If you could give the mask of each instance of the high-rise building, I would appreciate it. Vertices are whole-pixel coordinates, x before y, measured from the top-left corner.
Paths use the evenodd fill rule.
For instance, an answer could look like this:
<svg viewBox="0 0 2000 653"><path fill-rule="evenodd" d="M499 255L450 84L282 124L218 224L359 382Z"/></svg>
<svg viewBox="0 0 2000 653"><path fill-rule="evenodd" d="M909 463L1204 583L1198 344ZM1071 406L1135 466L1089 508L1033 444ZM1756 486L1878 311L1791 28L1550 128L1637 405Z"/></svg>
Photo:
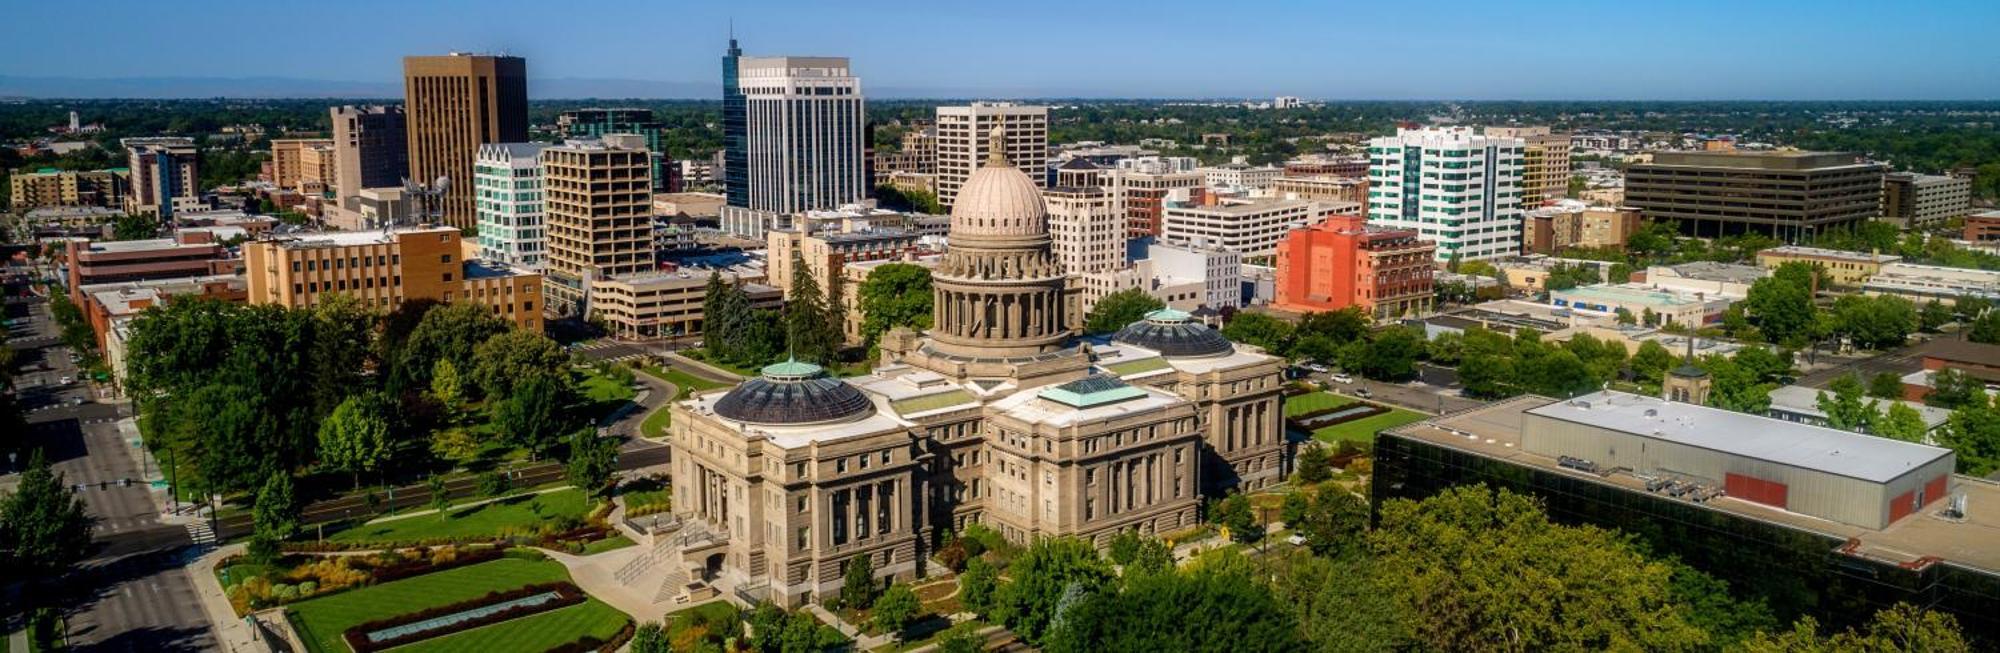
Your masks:
<svg viewBox="0 0 2000 653"><path fill-rule="evenodd" d="M1305 226L1319 214L1314 202L1293 200L1231 200L1221 202L1175 203L1165 206L1162 216L1161 241L1224 249L1249 257L1264 257L1274 255L1277 246L1291 230Z"/></svg>
<svg viewBox="0 0 2000 653"><path fill-rule="evenodd" d="M1885 175L1884 180L1881 217L1899 222L1906 228L1921 228L1940 224L1946 220L1967 215L1971 211L1972 178L1898 172Z"/></svg>
<svg viewBox="0 0 2000 653"><path fill-rule="evenodd" d="M517 57L455 53L445 56L411 56L404 59L406 94L405 99L409 176L425 184L443 176L451 186L442 198L443 222L459 228L473 227L472 166L478 146L487 143L515 143L528 141L525 59Z"/></svg>
<svg viewBox="0 0 2000 653"><path fill-rule="evenodd" d="M297 191L304 173L303 159L307 150L320 145L331 145L333 141L329 139L273 139L270 143L271 182L280 188Z"/></svg>
<svg viewBox="0 0 2000 653"><path fill-rule="evenodd" d="M1433 301L1434 243L1419 239L1416 231L1368 226L1362 216L1334 215L1317 224L1290 232L1277 249L1274 308L1301 313L1327 311L1358 307L1379 321L1428 312Z"/></svg>
<svg viewBox="0 0 2000 653"><path fill-rule="evenodd" d="M657 120L651 110L640 108L586 108L564 111L557 118L557 127L566 137L596 138L611 134L635 134L642 137L652 159L652 190L657 193L680 192L679 188L671 187L670 183L676 176L668 171L671 163L661 139L665 132L665 126Z"/></svg>
<svg viewBox="0 0 2000 653"><path fill-rule="evenodd" d="M727 206L749 209L748 162L748 122L745 96L741 89L739 63L741 51L735 39L731 38L722 63L723 114L722 118L724 142L720 179L723 185Z"/></svg>
<svg viewBox="0 0 2000 653"><path fill-rule="evenodd" d="M1520 140L1477 135L1467 127L1450 128L1403 128L1394 136L1371 139L1367 150L1370 157L1368 223L1417 231L1421 238L1438 243L1435 254L1440 261L1455 257L1472 260L1515 255L1520 251L1522 180L1525 144Z"/></svg>
<svg viewBox="0 0 2000 653"><path fill-rule="evenodd" d="M733 46L726 60L737 63L734 73L725 73L725 138L731 151L725 155L728 206L778 214L833 208L861 200L869 195L863 155L866 146L865 109L859 81L845 57L741 57ZM728 115L730 106L740 101L744 120L741 138L727 132L733 129Z"/></svg>
<svg viewBox="0 0 2000 653"><path fill-rule="evenodd" d="M1712 152L1658 152L1650 163L1634 164L1627 169L1625 203L1640 209L1648 221L1674 221L1684 235L1711 237L1756 232L1794 243L1832 228L1850 227L1874 218L1879 212L1885 166L1863 161L1853 153L1737 150Z"/></svg>
<svg viewBox="0 0 2000 653"><path fill-rule="evenodd" d="M495 143L480 146L474 166L475 211L480 258L534 270L542 269L546 252L546 237L543 210L543 178L540 157L547 144L537 143Z"/></svg>
<svg viewBox="0 0 2000 653"><path fill-rule="evenodd" d="M1053 187L1042 194L1048 210L1048 227L1051 240L1051 249L1066 274L1100 273L1117 269L1125 263L1126 218L1117 210L1112 195L1098 186ZM1073 161L1089 164L1080 158Z"/></svg>
<svg viewBox="0 0 2000 653"><path fill-rule="evenodd" d="M1195 170L1194 161L1167 157L1147 157L1119 161L1116 168L1104 170L1100 177L1108 191L1113 195L1115 205L1125 213L1127 220L1127 238L1137 238L1162 235L1162 212L1171 197L1185 198L1192 189L1201 188L1206 177Z"/></svg>
<svg viewBox="0 0 2000 653"><path fill-rule="evenodd" d="M129 171L116 169L92 171L68 171L49 169L36 170L16 169L9 177L9 201L12 209L18 211L38 208L59 207L94 207L115 208L121 206L129 184Z"/></svg>
<svg viewBox="0 0 2000 653"><path fill-rule="evenodd" d="M1521 139L1524 144L1522 177L1522 207L1535 207L1547 202L1567 197L1568 185L1571 175L1571 134L1554 132L1547 126L1531 127L1489 127L1484 131L1488 137Z"/></svg>
<svg viewBox="0 0 2000 653"><path fill-rule="evenodd" d="M588 309L588 290L595 279L640 273L654 268L650 178L652 162L641 138L633 135L612 135L599 140L574 140L559 146L547 147L541 151L543 207L546 227L547 255L544 267L549 283L548 301L551 312L563 315L583 315Z"/></svg>
<svg viewBox="0 0 2000 653"><path fill-rule="evenodd" d="M127 149L130 191L125 198L125 211L129 214L152 214L164 220L172 218L177 200L198 201L199 186L198 151L190 137L122 138L120 144Z"/></svg>
<svg viewBox="0 0 2000 653"><path fill-rule="evenodd" d="M333 188L337 174L337 151L330 141L317 141L308 144L299 150L298 173L294 189L298 192L309 196L320 197Z"/></svg>
<svg viewBox="0 0 2000 653"><path fill-rule="evenodd" d="M471 302L490 307L496 315L526 330L542 331L541 276L534 273L463 258L459 229L437 226L363 231L315 233L258 240L243 245L245 276L248 282L249 303L299 308L312 306L331 294L342 294L359 300L363 305L386 314L410 299L428 299L443 302Z"/></svg>
<svg viewBox="0 0 2000 653"><path fill-rule="evenodd" d="M357 200L363 188L401 187L403 179L409 175L409 158L408 135L404 109L401 105L347 106L330 108L335 163L334 194L341 208L358 211Z"/></svg>
<svg viewBox="0 0 2000 653"><path fill-rule="evenodd" d="M1005 155L1022 170L1035 171L1030 177L1039 188L1046 188L1046 175L1039 173L1047 168L1048 148L1048 107L1021 105L1009 102L975 102L964 106L941 106L936 109L937 194L940 205L949 210L966 180L987 159L988 135L996 126L1005 132Z"/></svg>

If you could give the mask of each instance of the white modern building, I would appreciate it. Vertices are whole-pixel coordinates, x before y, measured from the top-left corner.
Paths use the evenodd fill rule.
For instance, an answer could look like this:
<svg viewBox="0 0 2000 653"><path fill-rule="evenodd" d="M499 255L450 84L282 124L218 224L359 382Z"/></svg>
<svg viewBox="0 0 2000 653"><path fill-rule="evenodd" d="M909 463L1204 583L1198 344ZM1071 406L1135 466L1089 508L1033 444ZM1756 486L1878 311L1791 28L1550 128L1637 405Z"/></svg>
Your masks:
<svg viewBox="0 0 2000 653"><path fill-rule="evenodd" d="M1152 291L1172 308L1188 310L1203 306L1215 309L1240 307L1242 303L1241 280L1242 257L1240 253L1224 249L1166 244L1155 244L1148 247L1145 263L1149 263Z"/></svg>
<svg viewBox="0 0 2000 653"><path fill-rule="evenodd" d="M1161 239L1166 242L1220 248L1246 256L1258 257L1275 255L1277 245L1291 230L1305 226L1315 216L1316 206L1314 202L1297 200L1227 200L1212 205L1170 204L1163 209Z"/></svg>
<svg viewBox="0 0 2000 653"><path fill-rule="evenodd" d="M546 228L544 223L541 152L550 145L543 143L494 143L481 145L475 155L473 174L475 216L480 257L487 260L538 271L542 269L546 250Z"/></svg>
<svg viewBox="0 0 2000 653"><path fill-rule="evenodd" d="M941 106L936 109L937 151L937 195L939 203L947 210L951 209L960 189L971 175L988 157L990 134L995 127L1002 128L1007 159L1020 169L1028 171L1046 171L1048 156L1048 107L1024 105L1007 102L975 102L962 106ZM1030 174L1030 179L1040 188L1047 188L1046 174Z"/></svg>
<svg viewBox="0 0 2000 653"><path fill-rule="evenodd" d="M1283 173L1282 168L1250 165L1244 157L1236 157L1231 163L1199 168L1197 171L1203 174L1206 187L1214 188L1269 189Z"/></svg>
<svg viewBox="0 0 2000 653"><path fill-rule="evenodd" d="M1080 274L1112 271L1124 265L1125 256L1127 220L1114 195L1102 187L1056 187L1043 192L1048 211L1048 226L1052 252L1066 274Z"/></svg>
<svg viewBox="0 0 2000 653"><path fill-rule="evenodd" d="M1466 127L1399 129L1397 136L1370 139L1368 223L1418 231L1421 238L1439 243L1435 254L1440 262L1456 257L1466 260L1506 257L1521 251L1523 179L1525 142L1520 139L1485 137Z"/></svg>
<svg viewBox="0 0 2000 653"><path fill-rule="evenodd" d="M1961 297L1977 297L1991 302L2000 301L2000 271L1981 270L1895 262L1882 265L1879 271L1862 283L1862 292L1867 295L1895 295L1919 304L1935 300L1946 305L1954 305Z"/></svg>
<svg viewBox="0 0 2000 653"><path fill-rule="evenodd" d="M738 57L737 81L745 102L746 178L748 208L782 214L841 206L866 198L870 191L864 171L864 150L867 145L865 107L860 83L844 57L779 57Z"/></svg>

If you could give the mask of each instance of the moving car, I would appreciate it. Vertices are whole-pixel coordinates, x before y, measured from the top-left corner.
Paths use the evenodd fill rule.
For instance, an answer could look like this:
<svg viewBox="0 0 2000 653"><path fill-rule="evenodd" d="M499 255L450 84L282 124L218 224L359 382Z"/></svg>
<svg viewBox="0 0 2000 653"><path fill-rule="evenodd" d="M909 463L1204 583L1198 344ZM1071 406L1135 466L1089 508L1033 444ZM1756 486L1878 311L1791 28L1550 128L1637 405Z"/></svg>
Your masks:
<svg viewBox="0 0 2000 653"><path fill-rule="evenodd" d="M1343 384L1350 384L1354 381L1350 375L1343 373L1337 373L1330 377L1332 381Z"/></svg>

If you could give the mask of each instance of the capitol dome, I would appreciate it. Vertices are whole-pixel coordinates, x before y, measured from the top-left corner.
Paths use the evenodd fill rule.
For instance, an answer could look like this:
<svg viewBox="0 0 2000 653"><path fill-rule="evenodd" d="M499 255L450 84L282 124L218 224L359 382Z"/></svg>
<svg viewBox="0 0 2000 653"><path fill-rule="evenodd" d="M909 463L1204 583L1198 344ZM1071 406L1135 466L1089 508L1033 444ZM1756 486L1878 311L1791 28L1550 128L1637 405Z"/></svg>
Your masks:
<svg viewBox="0 0 2000 653"><path fill-rule="evenodd" d="M858 389L838 379L827 376L820 366L795 360L764 366L759 377L748 380L728 392L714 403L714 413L729 419L756 424L779 425L806 424L840 421L866 414L872 410L872 402Z"/></svg>
<svg viewBox="0 0 2000 653"><path fill-rule="evenodd" d="M1046 233L1047 211L1040 190L1029 176L1006 160L1000 129L996 127L988 147L991 154L987 162L970 176L959 190L950 213L950 235L957 236L1038 236Z"/></svg>
<svg viewBox="0 0 2000 653"><path fill-rule="evenodd" d="M1113 341L1154 350L1168 357L1198 357L1226 355L1235 351L1232 343L1215 329L1205 324L1194 322L1188 313L1171 309L1162 309L1148 313L1144 319L1121 328L1113 337Z"/></svg>

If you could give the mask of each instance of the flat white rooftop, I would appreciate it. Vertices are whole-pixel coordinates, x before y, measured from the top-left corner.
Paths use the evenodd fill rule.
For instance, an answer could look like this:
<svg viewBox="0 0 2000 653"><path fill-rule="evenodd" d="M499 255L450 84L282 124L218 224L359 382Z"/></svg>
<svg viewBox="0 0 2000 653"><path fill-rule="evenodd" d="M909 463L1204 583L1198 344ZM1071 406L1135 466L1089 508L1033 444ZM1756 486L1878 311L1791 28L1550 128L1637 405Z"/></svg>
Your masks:
<svg viewBox="0 0 2000 653"><path fill-rule="evenodd" d="M1804 469L1884 483L1952 452L1947 449L1632 394L1612 391L1602 391L1530 409L1527 413Z"/></svg>

